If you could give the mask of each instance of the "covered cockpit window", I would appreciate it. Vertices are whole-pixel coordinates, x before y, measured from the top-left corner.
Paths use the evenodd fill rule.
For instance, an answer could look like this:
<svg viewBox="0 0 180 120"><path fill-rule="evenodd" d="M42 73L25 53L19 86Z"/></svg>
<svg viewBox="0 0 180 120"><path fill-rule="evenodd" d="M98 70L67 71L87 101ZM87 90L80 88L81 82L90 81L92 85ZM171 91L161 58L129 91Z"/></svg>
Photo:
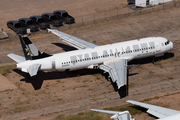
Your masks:
<svg viewBox="0 0 180 120"><path fill-rule="evenodd" d="M165 41L165 45L168 45L170 42L168 39L166 43Z"/></svg>

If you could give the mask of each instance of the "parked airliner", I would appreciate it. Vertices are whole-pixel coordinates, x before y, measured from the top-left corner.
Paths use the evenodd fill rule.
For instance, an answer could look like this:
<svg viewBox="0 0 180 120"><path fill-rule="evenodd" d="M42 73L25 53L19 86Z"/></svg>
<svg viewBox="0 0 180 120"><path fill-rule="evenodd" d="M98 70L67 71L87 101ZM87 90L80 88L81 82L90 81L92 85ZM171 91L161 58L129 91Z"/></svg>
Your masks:
<svg viewBox="0 0 180 120"><path fill-rule="evenodd" d="M127 100L126 102L130 102L129 103L137 105L147 109L147 112L152 115L158 117L156 118L160 118L155 120L180 120L180 111L175 110L167 108L162 107L149 104L135 101L131 100Z"/></svg>
<svg viewBox="0 0 180 120"><path fill-rule="evenodd" d="M151 37L122 42L111 44L99 46L70 35L59 31L54 29L48 29L48 31L60 37L61 40L69 44L78 49L77 50L50 55L44 53L40 53L39 51L29 39L27 36L23 36L19 35L19 36L25 57L20 56L12 53L7 55L12 59L18 63L16 68L20 68L23 72L26 72L33 76L37 75L38 70L50 70L69 71L81 69L85 68L94 69L100 69L105 72L109 73L109 77L111 78L112 82L117 84L118 89L127 84L127 62L136 59L148 57L153 56L158 57L164 55L164 53L172 49L174 44L165 38L161 37Z"/></svg>
<svg viewBox="0 0 180 120"><path fill-rule="evenodd" d="M131 100L127 100L126 102L136 105L140 106L148 110L147 111L147 112L152 115L158 118L160 118L155 120L180 120L180 111L175 110L171 109L158 106L145 103L135 101ZM116 111L104 110L94 109L90 109L93 111L99 112L103 113L112 114L111 119L118 120L135 120L135 118L132 118L131 113L130 115L129 111L122 111L124 112Z"/></svg>
<svg viewBox="0 0 180 120"><path fill-rule="evenodd" d="M109 117L114 120L136 120L136 119L132 117L132 115L128 112L130 111L123 111L119 112L121 111L117 111L103 110L95 109L91 109L92 111L104 113L110 114L113 116Z"/></svg>

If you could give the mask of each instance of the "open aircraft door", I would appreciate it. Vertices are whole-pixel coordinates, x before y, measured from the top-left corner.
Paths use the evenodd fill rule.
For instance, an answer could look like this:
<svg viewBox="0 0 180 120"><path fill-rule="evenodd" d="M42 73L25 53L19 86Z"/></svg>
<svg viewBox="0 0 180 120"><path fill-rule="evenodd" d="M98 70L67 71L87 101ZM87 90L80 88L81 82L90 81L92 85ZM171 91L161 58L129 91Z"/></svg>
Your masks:
<svg viewBox="0 0 180 120"><path fill-rule="evenodd" d="M161 49L159 41L156 41L156 52L162 51L161 50Z"/></svg>

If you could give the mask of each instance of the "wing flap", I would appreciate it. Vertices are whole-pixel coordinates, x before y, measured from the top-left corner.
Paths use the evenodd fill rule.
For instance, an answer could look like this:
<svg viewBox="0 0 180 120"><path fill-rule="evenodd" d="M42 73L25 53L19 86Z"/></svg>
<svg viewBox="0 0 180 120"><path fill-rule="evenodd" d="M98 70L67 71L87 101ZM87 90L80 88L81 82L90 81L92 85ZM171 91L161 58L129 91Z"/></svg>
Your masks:
<svg viewBox="0 0 180 120"><path fill-rule="evenodd" d="M149 110L147 112L159 118L163 118L174 115L180 113L180 111L170 109L158 106L152 105L145 103L143 103L131 100L126 101L129 102L129 103L137 105L147 109Z"/></svg>
<svg viewBox="0 0 180 120"><path fill-rule="evenodd" d="M60 37L61 40L69 44L78 49L82 49L94 47L98 46L94 44L78 38L68 34L62 32L54 29L48 29L49 32L51 32L56 35Z"/></svg>
<svg viewBox="0 0 180 120"><path fill-rule="evenodd" d="M116 83L118 87L119 90L122 86L126 85L127 77L126 78L127 74L127 61L126 59L122 59L118 58L119 59L116 59L109 61L103 63L105 64L101 65L100 64L100 69L104 71L108 72L112 80L112 82L116 82Z"/></svg>

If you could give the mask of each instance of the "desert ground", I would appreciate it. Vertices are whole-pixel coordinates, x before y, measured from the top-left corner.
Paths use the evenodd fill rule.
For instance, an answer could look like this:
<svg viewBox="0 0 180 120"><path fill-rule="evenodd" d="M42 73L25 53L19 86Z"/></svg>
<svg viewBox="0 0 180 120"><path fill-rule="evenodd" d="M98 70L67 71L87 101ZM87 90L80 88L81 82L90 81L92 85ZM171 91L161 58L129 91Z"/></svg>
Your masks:
<svg viewBox="0 0 180 120"><path fill-rule="evenodd" d="M28 74L22 72L18 69L14 68L9 71L5 76L14 86L0 92L0 117L4 120L17 120L21 119L36 120L52 120L57 116L62 114L67 115L72 114L76 114L80 112L88 111L92 108L101 109L125 104L127 99L138 100L167 107L173 109L179 110L180 86L179 80L180 74L180 51L179 47L180 43L180 21L180 8L177 7L148 14L135 16L126 18L120 18L109 21L74 28L63 31L70 34L98 45L102 45L146 37L160 36L168 39L173 42L174 48L169 52L160 60L153 65L149 59L147 63L141 60L142 64L130 69L129 80L129 96L120 99L119 94L115 92L110 82L105 79L98 70L87 70L87 69L69 72L47 71L40 71L36 77L30 78ZM80 0L63 0L60 2L56 0L50 0L50 2L34 1L13 0L8 0L0 4L0 10L1 16L0 27L6 29L6 21L12 19L16 19L34 14L39 14L45 12L50 12L57 9L65 9L74 15L80 15L93 13L99 11L108 10L123 5L127 2L115 0L113 2L109 0L104 0L104 2L92 0L88 0L84 1ZM56 36L50 33L43 32L39 32L31 35L29 37L40 51L44 51L49 54L74 50L74 48L63 42ZM15 36L9 40L2 40L0 43L0 66L16 64L11 59L7 57L7 54L12 53L24 56L23 54L19 40L17 36ZM154 120L155 118L146 113L142 113L132 116L138 120ZM49 6L48 9L44 7ZM6 84L0 84L3 86Z"/></svg>

